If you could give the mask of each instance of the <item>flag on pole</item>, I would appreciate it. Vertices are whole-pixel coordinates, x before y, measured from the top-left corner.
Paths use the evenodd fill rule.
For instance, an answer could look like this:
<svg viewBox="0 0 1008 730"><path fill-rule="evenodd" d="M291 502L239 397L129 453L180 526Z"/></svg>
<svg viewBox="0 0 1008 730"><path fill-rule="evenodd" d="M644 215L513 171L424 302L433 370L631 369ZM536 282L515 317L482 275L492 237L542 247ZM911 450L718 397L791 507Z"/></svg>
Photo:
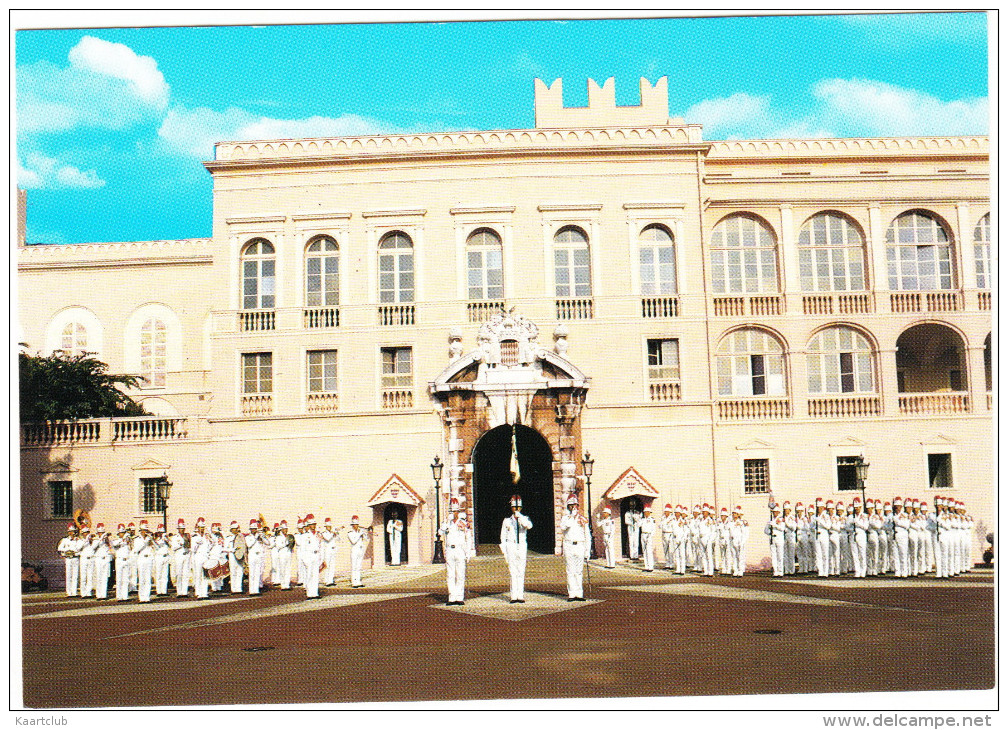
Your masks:
<svg viewBox="0 0 1008 730"><path fill-rule="evenodd" d="M516 426L513 424L512 431L512 446L510 466L510 471L512 476L513 484L517 484L520 478L520 471L516 445Z"/></svg>

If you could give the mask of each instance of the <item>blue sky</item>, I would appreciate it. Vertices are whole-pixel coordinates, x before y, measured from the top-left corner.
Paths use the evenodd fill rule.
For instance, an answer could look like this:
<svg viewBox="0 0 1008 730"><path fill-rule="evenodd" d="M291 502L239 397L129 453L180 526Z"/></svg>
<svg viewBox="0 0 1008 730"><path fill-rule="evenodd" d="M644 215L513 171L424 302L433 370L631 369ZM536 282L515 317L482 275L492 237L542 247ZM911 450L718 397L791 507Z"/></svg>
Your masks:
<svg viewBox="0 0 1008 730"><path fill-rule="evenodd" d="M211 158L214 140L447 130L533 127L533 80L563 78L567 106L587 104L586 79L616 78L617 104L638 104L638 78L669 78L670 115L704 124L704 139L764 137L987 134L987 16L963 13L849 16L696 18L211 27L23 30L15 34L18 185L29 190L28 242L67 242L172 239L210 235L213 181L200 162Z"/></svg>

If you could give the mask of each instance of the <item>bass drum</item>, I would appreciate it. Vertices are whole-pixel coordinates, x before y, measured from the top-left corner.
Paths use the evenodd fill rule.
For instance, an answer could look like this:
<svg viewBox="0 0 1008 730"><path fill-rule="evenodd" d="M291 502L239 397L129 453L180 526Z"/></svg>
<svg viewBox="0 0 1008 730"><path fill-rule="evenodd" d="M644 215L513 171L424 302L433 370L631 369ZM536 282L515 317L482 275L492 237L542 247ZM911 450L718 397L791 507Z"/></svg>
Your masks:
<svg viewBox="0 0 1008 730"><path fill-rule="evenodd" d="M246 546L243 538L239 535L240 541L239 543L237 538L234 553L234 557L239 562L244 562L247 556Z"/></svg>

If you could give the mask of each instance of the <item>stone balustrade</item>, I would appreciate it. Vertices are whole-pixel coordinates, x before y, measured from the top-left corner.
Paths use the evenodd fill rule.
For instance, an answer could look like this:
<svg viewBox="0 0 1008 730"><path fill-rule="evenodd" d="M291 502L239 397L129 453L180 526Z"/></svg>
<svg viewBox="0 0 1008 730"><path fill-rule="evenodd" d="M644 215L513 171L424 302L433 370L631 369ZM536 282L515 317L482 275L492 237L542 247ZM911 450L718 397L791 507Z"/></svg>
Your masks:
<svg viewBox="0 0 1008 730"><path fill-rule="evenodd" d="M241 401L242 416L260 416L271 415L273 411L273 401L272 394L243 394Z"/></svg>
<svg viewBox="0 0 1008 730"><path fill-rule="evenodd" d="M940 414L954 414L970 412L970 395L965 392L934 392L930 393L900 393L898 398L900 413L910 415L925 414L929 415Z"/></svg>
<svg viewBox="0 0 1008 730"><path fill-rule="evenodd" d="M751 398L726 399L717 401L718 415L721 420L779 420L791 417L791 404L789 399L785 397L755 397Z"/></svg>
<svg viewBox="0 0 1008 730"><path fill-rule="evenodd" d="M401 305L380 305L378 309L379 319L379 324L383 326L408 326L416 324L415 315L415 305L409 304L403 304Z"/></svg>
<svg viewBox="0 0 1008 730"><path fill-rule="evenodd" d="M382 390L382 409L397 409L412 408L414 401L412 389L396 388L387 388Z"/></svg>
<svg viewBox="0 0 1008 730"><path fill-rule="evenodd" d="M681 386L679 380L651 380L648 385L650 398L652 402L662 403L667 402L677 402L681 400Z"/></svg>
<svg viewBox="0 0 1008 730"><path fill-rule="evenodd" d="M667 318L680 316L680 305L679 298L675 296L667 296L665 297L645 297L641 299L642 311L643 318Z"/></svg>
<svg viewBox="0 0 1008 730"><path fill-rule="evenodd" d="M824 396L818 395L810 396L808 402L808 415L814 417L851 417L855 418L880 415L882 411L881 398L877 395L841 395Z"/></svg>
<svg viewBox="0 0 1008 730"><path fill-rule="evenodd" d="M276 329L276 314L275 310L269 309L267 310L244 310L238 312L238 327L240 331L252 332L263 331L271 331Z"/></svg>
<svg viewBox="0 0 1008 730"><path fill-rule="evenodd" d="M589 298L565 298L561 299L556 299L556 320L577 320L592 319L594 315L594 306L593 299Z"/></svg>
<svg viewBox="0 0 1008 730"><path fill-rule="evenodd" d="M304 308L304 327L309 329L322 328L333 328L339 326L339 309L335 307Z"/></svg>
<svg viewBox="0 0 1008 730"><path fill-rule="evenodd" d="M121 443L142 443L182 440L188 438L187 419L180 417L143 416L139 417L83 419L68 421L53 421L21 424L21 447L40 447L94 445Z"/></svg>
<svg viewBox="0 0 1008 730"><path fill-rule="evenodd" d="M480 323L488 321L497 313L504 309L504 300L484 300L482 301L471 301L467 303L467 307L468 321L472 323Z"/></svg>
<svg viewBox="0 0 1008 730"><path fill-rule="evenodd" d="M338 394L330 392L307 393L306 406L307 413L330 413L338 410Z"/></svg>

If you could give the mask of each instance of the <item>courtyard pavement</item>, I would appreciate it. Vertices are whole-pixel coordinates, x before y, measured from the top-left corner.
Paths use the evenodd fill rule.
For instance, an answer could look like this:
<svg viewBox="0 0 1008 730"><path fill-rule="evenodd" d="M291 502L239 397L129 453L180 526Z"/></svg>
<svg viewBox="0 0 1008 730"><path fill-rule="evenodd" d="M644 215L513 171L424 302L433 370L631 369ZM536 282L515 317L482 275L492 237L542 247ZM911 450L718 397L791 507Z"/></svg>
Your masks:
<svg viewBox="0 0 1008 730"><path fill-rule="evenodd" d="M500 556L479 556L469 563L465 606L445 606L444 566L410 566L365 574L365 589L351 589L343 578L316 600L304 600L304 589L270 590L259 596L220 595L207 601L167 598L149 604L102 602L47 593L22 597L24 704L29 707L105 707L584 697L612 697L981 689L994 685L994 571L979 569L951 580L917 579L775 578L761 572L738 578L641 570L639 562L606 569L593 561L586 602L567 602L562 557L529 555L525 604L509 604L507 567Z"/></svg>

